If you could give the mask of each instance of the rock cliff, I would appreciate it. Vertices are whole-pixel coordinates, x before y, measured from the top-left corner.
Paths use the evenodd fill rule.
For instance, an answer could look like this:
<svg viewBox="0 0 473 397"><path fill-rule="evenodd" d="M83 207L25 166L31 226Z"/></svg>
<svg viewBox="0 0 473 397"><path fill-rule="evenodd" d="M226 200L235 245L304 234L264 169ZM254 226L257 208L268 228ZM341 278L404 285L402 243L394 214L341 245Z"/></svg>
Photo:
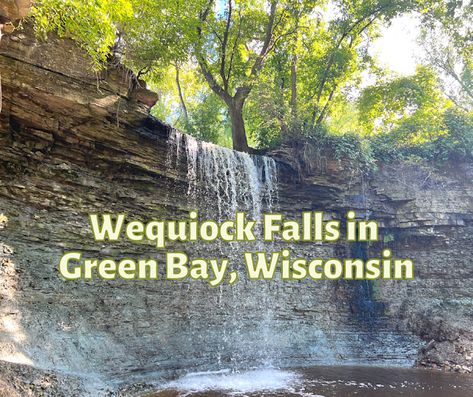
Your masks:
<svg viewBox="0 0 473 397"><path fill-rule="evenodd" d="M113 67L99 74L91 73L87 57L70 41L51 37L47 43L37 41L28 28L3 38L0 49L0 66L3 88L3 108L0 117L0 213L5 214L0 219L0 358L10 364L1 366L0 379L21 395L33 394L66 395L106 392L137 382L143 382L184 370L214 369L217 361L232 363L232 340L224 339L238 327L240 360L259 362L256 351L255 330L262 323L261 312L271 307L272 316L264 319L272 334L264 343L277 365L368 363L387 365L416 365L468 372L473 369L473 270L473 168L472 164L448 164L441 170L414 164L380 165L379 170L368 175L352 170L350 162L334 160L330 154L307 143L288 145L271 154L278 162L280 211L291 217L302 210L325 210L330 216L340 216L350 208L380 221L383 241L369 246L354 247L343 244L292 247L295 253L335 257L350 256L356 249L376 257L382 245L391 247L397 256L412 258L417 268L414 281L341 282L275 282L261 284L265 301L250 298L244 291L259 292L245 283L234 292L224 287L219 291L200 283L155 281L64 281L57 273L57 263L64 251L82 250L92 256L157 256L153 247L122 242L113 245L94 242L86 215L99 212L126 213L137 219L181 217L197 204L189 200L185 150L177 167L169 167L169 135L173 129L147 115L157 98L127 70ZM200 254L216 253L217 246L202 246L191 248Z"/></svg>

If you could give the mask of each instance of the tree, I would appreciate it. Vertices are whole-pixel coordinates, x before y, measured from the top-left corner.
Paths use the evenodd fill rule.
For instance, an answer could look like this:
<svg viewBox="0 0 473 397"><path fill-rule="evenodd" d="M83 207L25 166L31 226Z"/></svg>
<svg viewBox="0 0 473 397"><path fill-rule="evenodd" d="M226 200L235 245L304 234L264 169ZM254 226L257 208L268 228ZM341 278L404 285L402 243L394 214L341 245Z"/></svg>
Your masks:
<svg viewBox="0 0 473 397"><path fill-rule="evenodd" d="M221 15L212 11L213 1L209 2L206 8L200 13L200 25L198 29L198 40L195 47L195 54L203 75L211 88L227 105L232 127L233 146L236 150L249 151L243 115L243 107L251 92L257 84L266 61L270 55L278 46L284 37L288 37L297 33L297 26L293 25L294 6L288 2L273 0L265 7L265 2L260 1L248 2L227 0L225 10ZM305 6L305 2L300 2L300 7Z"/></svg>
<svg viewBox="0 0 473 397"><path fill-rule="evenodd" d="M310 134L317 130L327 121L332 109L350 108L349 104L343 105L352 92L356 91L362 80L362 72L375 70L374 61L368 53L369 44L379 33L380 27L396 16L413 8L414 2L404 0L392 1L366 1L331 1L331 15L322 7L315 7L310 11L306 8L300 7L292 11L291 20L295 32L289 39L278 45L268 59L264 73L259 78L258 86L250 97L247 110L247 118L254 127L264 131L266 135L275 136L276 127L283 134L295 131ZM259 142L263 141L261 131L257 133Z"/></svg>
<svg viewBox="0 0 473 397"><path fill-rule="evenodd" d="M379 81L372 86L368 87L362 92L358 102L360 123L368 134L388 133L396 129L402 129L407 132L413 137L412 133L416 135L417 139L431 138L442 133L443 127L443 116L446 109L450 106L448 101L444 98L440 89L437 74L430 68L419 66L414 76L400 77L388 80Z"/></svg>
<svg viewBox="0 0 473 397"><path fill-rule="evenodd" d="M234 149L249 151L248 138L263 147L294 130L312 133L325 124L333 109L352 109L347 101L359 87L364 72L375 70L375 63L368 53L369 43L379 34L380 28L398 15L415 10L421 13L425 21L436 21L446 27L455 24L464 26L450 35L453 48L463 63L465 69L457 76L468 94L471 84L471 46L464 46L471 38L466 7L461 17L457 12L459 2L426 0L189 0L97 0L85 2L78 0L38 0L34 13L38 32L46 32L55 29L62 35L74 38L89 51L97 68L106 60L111 48L140 76L161 89L174 104L160 103L155 111L194 135L205 136L205 132L196 130L205 125L205 116L214 129L219 123L222 137L229 123ZM380 90L386 82L380 81ZM215 137L214 130L209 136Z"/></svg>
<svg viewBox="0 0 473 397"><path fill-rule="evenodd" d="M422 41L426 55L425 61L434 66L441 76L445 91L451 100L458 106L464 110L469 111L473 110L473 1L460 1L446 3L442 2L425 14L422 35Z"/></svg>
<svg viewBox="0 0 473 397"><path fill-rule="evenodd" d="M142 49L131 55L133 59L147 60L154 67L163 60L161 49L165 43L168 47L167 54L173 54L175 59L194 59L198 66L200 72L210 88L226 105L232 129L233 146L236 150L249 151L243 111L244 106L251 92L258 83L268 58L283 41L295 33L297 29L293 23L294 9L300 7L309 10L314 2L309 1L259 0L243 1L229 0L217 3L213 0L201 1L190 1L176 8L175 2L158 2L148 0L140 3L138 12L140 24L136 25L133 33L123 36L129 47ZM165 19L158 17L164 13L172 20L167 21L172 29L172 36L180 38L176 43L170 38L163 44L163 38L170 37L169 30L162 26Z"/></svg>
<svg viewBox="0 0 473 397"><path fill-rule="evenodd" d="M345 0L336 0L332 5L335 10L335 17L327 23L326 31L314 31L312 35L308 35L306 45L310 50L306 52L306 56L301 59L303 63L313 66L309 69L312 74L306 76L306 84L309 89L303 91L309 94L302 100L310 106L310 125L315 128L319 127L328 115L330 107L342 89L350 85L354 88L360 81L360 75L362 71L370 68L373 62L368 52L369 42L378 35L380 26L384 23L389 23L394 17L411 10L415 7L415 2L407 0L397 0L393 1L381 0L367 0L363 1ZM324 44L319 44L322 36Z"/></svg>

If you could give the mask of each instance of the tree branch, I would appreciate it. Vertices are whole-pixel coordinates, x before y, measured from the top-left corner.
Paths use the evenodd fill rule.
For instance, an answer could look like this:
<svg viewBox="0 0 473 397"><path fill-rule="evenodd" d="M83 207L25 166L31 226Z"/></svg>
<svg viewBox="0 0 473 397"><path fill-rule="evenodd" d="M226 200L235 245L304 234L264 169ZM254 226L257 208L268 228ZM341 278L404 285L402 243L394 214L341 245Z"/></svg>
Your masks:
<svg viewBox="0 0 473 397"><path fill-rule="evenodd" d="M180 102L184 116L186 127L189 125L189 119L187 107L185 103L184 95L182 89L180 82L180 71L179 66L176 62L175 67L175 78L176 84L178 91Z"/></svg>
<svg viewBox="0 0 473 397"><path fill-rule="evenodd" d="M349 34L353 32L356 27L367 19L372 18L368 24L360 30L359 34L360 34L373 23L378 18L378 14L387 6L382 6L370 12L371 13L360 18L351 25L348 29L344 31L334 47L334 51L339 49L339 48L345 39ZM326 68L325 68L321 83L317 92L317 103L319 103L327 80L328 78L328 74L334 63L334 52L332 52L329 58L329 60ZM311 99L316 95L314 94Z"/></svg>
<svg viewBox="0 0 473 397"><path fill-rule="evenodd" d="M239 40L241 36L242 17L241 13L241 9L239 9L238 12L239 15L238 30L233 44L232 51L230 59L229 66L227 74L227 80L230 80L231 72L233 68L234 57L238 43Z"/></svg>
<svg viewBox="0 0 473 397"><path fill-rule="evenodd" d="M278 2L276 1L272 1L268 23L265 30L265 36L262 48L251 70L251 77L256 77L262 68L264 59L269 51L271 42L273 37L274 30L273 29L276 13L277 6Z"/></svg>
<svg viewBox="0 0 473 397"><path fill-rule="evenodd" d="M220 75L222 79L224 90L228 92L228 82L225 69L226 57L227 46L231 22L232 12L232 0L228 0L228 11L225 29L222 42L221 58L220 69Z"/></svg>
<svg viewBox="0 0 473 397"><path fill-rule="evenodd" d="M199 41L196 47L196 57L200 67L203 75L212 90L228 104L231 100L231 97L225 89L220 86L211 72L210 68L205 58L202 53L202 25L206 20L214 3L214 0L209 0L206 8L199 14L200 23L197 27L197 32L199 37Z"/></svg>

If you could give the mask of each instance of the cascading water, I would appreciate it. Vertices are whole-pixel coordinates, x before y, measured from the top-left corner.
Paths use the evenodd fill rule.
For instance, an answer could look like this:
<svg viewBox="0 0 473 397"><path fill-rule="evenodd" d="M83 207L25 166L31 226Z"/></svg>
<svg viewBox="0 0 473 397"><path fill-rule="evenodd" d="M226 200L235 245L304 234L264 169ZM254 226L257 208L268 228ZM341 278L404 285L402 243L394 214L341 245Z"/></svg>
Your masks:
<svg viewBox="0 0 473 397"><path fill-rule="evenodd" d="M235 212L246 212L249 218L260 221L263 211L274 211L277 201L277 170L275 161L269 157L252 155L235 151L202 141L173 130L169 135L167 167L187 170L189 208L197 209L208 218L218 221L235 218ZM270 283L249 281L242 277L244 272L240 271L240 280L232 286L222 285L215 290L217 308L209 308L220 312L221 322L213 325L213 338L206 343L218 344L213 347L215 351L214 363L210 364L208 369L224 369L239 370L254 366L271 366L277 357L277 348L272 340L273 307L274 303L270 298ZM263 247L261 243L246 243L236 242L226 243L216 242L216 248L221 257L228 258L236 270L242 270L243 251L265 250L271 251L271 247ZM200 331L195 319L203 314L195 312L190 313L190 327L194 327L192 334L196 336ZM180 163L185 157L187 164ZM200 288L192 284L191 289ZM261 230L256 227L256 234ZM193 250L199 251L197 245ZM253 324L250 330L248 324Z"/></svg>
<svg viewBox="0 0 473 397"><path fill-rule="evenodd" d="M263 208L272 209L277 201L277 175L276 164L274 160L265 156L255 156L225 148L211 143L200 141L192 137L174 130L170 133L169 142L168 167L178 167L185 152L187 160L188 193L191 199L196 200L199 190L203 189L208 198L208 204L215 203L219 220L228 217L233 217L237 211L248 211L255 219L259 219Z"/></svg>

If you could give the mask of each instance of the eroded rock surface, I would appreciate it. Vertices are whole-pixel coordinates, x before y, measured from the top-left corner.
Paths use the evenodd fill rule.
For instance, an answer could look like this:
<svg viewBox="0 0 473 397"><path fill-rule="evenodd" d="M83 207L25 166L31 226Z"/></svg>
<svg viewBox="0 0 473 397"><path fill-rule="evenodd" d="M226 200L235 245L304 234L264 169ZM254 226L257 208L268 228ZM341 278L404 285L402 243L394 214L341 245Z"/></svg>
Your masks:
<svg viewBox="0 0 473 397"><path fill-rule="evenodd" d="M379 164L379 170L368 175L356 171L345 161L337 161L330 157L330 151L322 152L307 142L290 147L283 148L274 154L280 157L283 169L296 171L300 177L296 188L291 178L286 178L285 198L302 202L307 209L316 206L321 197L325 199L325 206L337 209L350 208L380 221L383 231L382 242L372 245L369 252L378 253L381 245L390 247L397 256L414 260L416 277L412 282L382 281L374 283L373 295L375 301L383 302L383 313L396 329L412 332L424 341L424 345L419 349L416 366L470 373L473 371L473 272L472 261L473 233L473 164L458 162L447 163L440 170L418 164Z"/></svg>

